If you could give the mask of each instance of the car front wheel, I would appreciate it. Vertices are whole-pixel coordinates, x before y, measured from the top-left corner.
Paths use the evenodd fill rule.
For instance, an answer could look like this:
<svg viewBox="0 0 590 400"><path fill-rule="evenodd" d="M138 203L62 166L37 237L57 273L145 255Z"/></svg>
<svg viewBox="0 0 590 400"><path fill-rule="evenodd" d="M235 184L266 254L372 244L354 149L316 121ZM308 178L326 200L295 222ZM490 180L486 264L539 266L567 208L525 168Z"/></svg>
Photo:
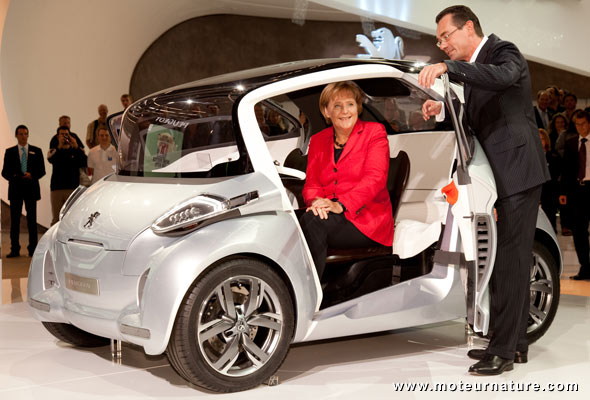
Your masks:
<svg viewBox="0 0 590 400"><path fill-rule="evenodd" d="M249 389L266 381L277 371L287 354L294 330L294 314L291 296L283 280L271 267L257 260L242 258L227 261L215 267L191 287L180 306L167 351L170 362L177 372L191 383L218 392L231 392Z"/></svg>
<svg viewBox="0 0 590 400"><path fill-rule="evenodd" d="M533 248L533 261L530 273L530 301L529 324L527 330L527 336L530 344L534 342L543 336L552 323L558 308L560 293L560 285L558 265L548 249L539 242L535 242Z"/></svg>

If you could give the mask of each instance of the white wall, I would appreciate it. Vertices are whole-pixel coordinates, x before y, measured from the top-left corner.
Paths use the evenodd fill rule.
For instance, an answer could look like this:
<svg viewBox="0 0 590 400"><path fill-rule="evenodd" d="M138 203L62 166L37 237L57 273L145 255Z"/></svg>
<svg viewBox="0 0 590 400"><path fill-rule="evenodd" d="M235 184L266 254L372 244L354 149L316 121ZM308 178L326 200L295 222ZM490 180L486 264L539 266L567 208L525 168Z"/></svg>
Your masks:
<svg viewBox="0 0 590 400"><path fill-rule="evenodd" d="M5 148L15 145L14 128L24 122L30 129L30 143L42 148L46 157L50 138L55 132L60 114L69 114L72 119L72 130L85 137L86 125L97 117L97 106L104 102L112 113L121 109L119 98L122 93L128 92L130 79L137 61L150 44L168 29L181 22L202 15L225 13L265 16L280 16L288 18L292 15L292 0L68 0L0 0L0 30L3 12L8 7L0 50L0 82L5 103L2 107L0 96L0 163ZM38 206L38 222L48 227L51 220L49 189L51 165L46 161L47 176L41 180L42 199ZM342 20L351 18L338 11L312 4L307 14L308 18ZM7 201L7 181L0 179L0 196Z"/></svg>

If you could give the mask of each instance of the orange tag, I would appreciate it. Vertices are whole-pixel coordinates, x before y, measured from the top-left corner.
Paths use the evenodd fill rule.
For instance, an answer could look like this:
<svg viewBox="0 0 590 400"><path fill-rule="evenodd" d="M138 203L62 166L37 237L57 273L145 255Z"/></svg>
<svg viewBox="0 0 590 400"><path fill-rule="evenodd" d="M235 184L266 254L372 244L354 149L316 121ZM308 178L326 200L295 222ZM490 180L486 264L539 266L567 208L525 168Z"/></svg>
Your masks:
<svg viewBox="0 0 590 400"><path fill-rule="evenodd" d="M447 202L452 205L453 205L457 202L459 194L454 182L455 181L451 181L450 183L441 189L441 191L446 197Z"/></svg>

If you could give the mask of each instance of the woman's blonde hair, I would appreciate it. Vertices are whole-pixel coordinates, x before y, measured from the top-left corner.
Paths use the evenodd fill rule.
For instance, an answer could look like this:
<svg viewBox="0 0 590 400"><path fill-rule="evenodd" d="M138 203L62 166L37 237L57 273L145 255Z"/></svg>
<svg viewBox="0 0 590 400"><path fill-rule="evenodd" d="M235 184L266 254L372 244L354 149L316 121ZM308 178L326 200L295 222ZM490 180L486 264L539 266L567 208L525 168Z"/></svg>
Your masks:
<svg viewBox="0 0 590 400"><path fill-rule="evenodd" d="M549 135L545 129L541 128L538 129L540 135L543 139L542 138L542 143L544 151L547 152L551 150L551 141Z"/></svg>
<svg viewBox="0 0 590 400"><path fill-rule="evenodd" d="M319 100L319 108L327 123L330 123L330 119L324 114L324 111L327 107L331 99L333 99L338 94L346 91L351 93L357 105L357 109L359 116L362 111L362 103L365 96L362 90L352 81L343 81L328 84L321 92Z"/></svg>

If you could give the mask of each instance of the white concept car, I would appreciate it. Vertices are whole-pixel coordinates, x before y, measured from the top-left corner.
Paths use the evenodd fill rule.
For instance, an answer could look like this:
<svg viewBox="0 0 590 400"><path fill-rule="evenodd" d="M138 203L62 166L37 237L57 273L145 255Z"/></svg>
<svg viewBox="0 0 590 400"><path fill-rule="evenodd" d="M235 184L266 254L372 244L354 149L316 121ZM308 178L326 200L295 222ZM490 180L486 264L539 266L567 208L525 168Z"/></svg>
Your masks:
<svg viewBox="0 0 590 400"><path fill-rule="evenodd" d="M174 369L189 382L218 392L246 390L268 380L278 370L292 343L376 332L463 318L482 336L494 327L489 315L488 281L493 270L496 249L495 184L490 166L477 140L462 123L462 87L442 79L429 91L417 86L418 66L409 62L368 59L333 59L288 63L209 78L147 96L110 121L120 156L117 172L86 188L77 189L62 208L60 222L51 227L39 242L31 264L28 285L28 302L35 316L58 339L79 346L101 346L113 339L138 345L149 355L166 353ZM305 178L307 146L311 135L326 127L318 106L319 94L328 82L352 80L366 93L361 120L381 122L387 129L391 158L388 182L395 222L393 247L329 250L325 275L320 282L297 218L303 210L301 191ZM556 237L545 215L539 210L531 267L529 338L532 342L545 334L557 311L562 260ZM436 99L447 103L446 120L425 122L418 115L425 99Z"/></svg>

